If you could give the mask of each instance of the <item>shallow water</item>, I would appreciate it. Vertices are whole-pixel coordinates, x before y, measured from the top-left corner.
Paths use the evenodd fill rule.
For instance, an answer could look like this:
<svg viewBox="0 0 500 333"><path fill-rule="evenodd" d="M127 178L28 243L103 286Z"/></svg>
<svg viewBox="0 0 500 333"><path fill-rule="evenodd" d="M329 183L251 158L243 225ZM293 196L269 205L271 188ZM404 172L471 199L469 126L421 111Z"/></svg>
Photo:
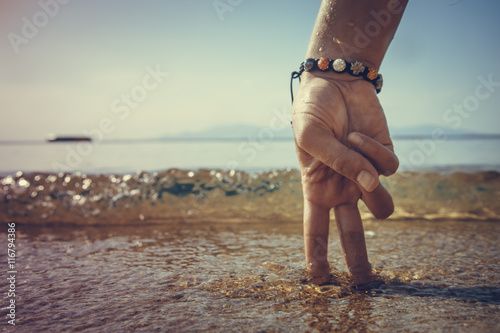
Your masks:
<svg viewBox="0 0 500 333"><path fill-rule="evenodd" d="M90 175L80 173L67 173L53 174L41 173L25 174L21 172L0 179L0 221L30 224L67 224L92 225L135 224L142 225L155 223L160 224L183 220L189 222L255 222L268 220L301 222L302 217L303 201L299 170L286 169L255 173L232 170L185 170L171 169L161 172L138 172L134 174ZM381 180L394 198L395 211L390 219L437 220L500 220L500 173L495 170L471 173L456 172L452 173L426 173L404 172ZM364 205L360 204L363 220L374 218Z"/></svg>
<svg viewBox="0 0 500 333"><path fill-rule="evenodd" d="M500 330L500 293L498 237L500 233L500 224L492 222L425 221L397 222L365 222L365 229L370 260L384 281L381 285L367 291L356 290L350 286L336 233L332 227L329 255L336 281L334 285L319 287L302 282L304 262L301 223L276 223L270 219L265 223L232 224L228 223L183 223L143 226L85 227L41 227L17 225L17 303L16 332L48 332L77 331L101 332L138 331L209 331L322 332L326 331L353 332L494 332ZM0 327L5 329L5 305L0 316L4 319ZM7 285L3 278L0 289L6 291Z"/></svg>

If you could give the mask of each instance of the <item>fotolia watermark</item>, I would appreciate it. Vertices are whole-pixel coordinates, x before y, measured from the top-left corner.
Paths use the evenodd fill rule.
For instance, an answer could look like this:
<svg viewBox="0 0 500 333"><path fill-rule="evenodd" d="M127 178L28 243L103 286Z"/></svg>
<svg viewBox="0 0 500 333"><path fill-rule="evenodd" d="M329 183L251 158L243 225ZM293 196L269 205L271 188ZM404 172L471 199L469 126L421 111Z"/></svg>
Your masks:
<svg viewBox="0 0 500 333"><path fill-rule="evenodd" d="M21 44L28 44L30 40L36 37L42 28L44 28L49 22L53 18L60 12L60 6L68 4L71 0L40 0L38 3L41 9L34 13L31 19L25 16L21 18L22 26L19 34L10 31L7 36L11 46L15 53L19 53L19 48Z"/></svg>
<svg viewBox="0 0 500 333"><path fill-rule="evenodd" d="M493 81L493 75L489 74L486 78L482 76L478 77L479 84L475 88L473 93L465 97L461 103L455 103L452 107L447 109L443 114L442 119L448 124L450 124L452 129L457 130L462 126L464 120L470 117L473 113L479 109L481 101L487 101L500 85L500 81ZM416 148L409 153L406 159L400 156L399 157L401 164L407 165L412 172L415 168L423 165L429 157L435 153L438 145L448 140L448 138L443 128L438 127L433 129L431 134L431 138L423 140L415 140Z"/></svg>
<svg viewBox="0 0 500 333"><path fill-rule="evenodd" d="M119 120L124 120L129 117L131 109L136 109L141 103L145 101L151 91L157 89L164 80L170 74L161 70L159 65L156 65L156 68L146 67L147 74L143 77L140 84L133 86L128 93L123 93L111 102L111 111L117 115ZM81 142L75 145L66 145L66 154L64 162L52 161L52 167L55 172L70 171L74 169L80 165L85 157L88 157L93 151L95 145L102 143L105 136L111 134L116 128L116 121L109 117L103 117L98 123L97 127L89 130L85 128L81 133L92 138L93 142Z"/></svg>
<svg viewBox="0 0 500 333"><path fill-rule="evenodd" d="M226 12L231 12L244 1L242 0L214 0L212 4L213 4L214 8L218 15L220 20L224 22L224 16Z"/></svg>

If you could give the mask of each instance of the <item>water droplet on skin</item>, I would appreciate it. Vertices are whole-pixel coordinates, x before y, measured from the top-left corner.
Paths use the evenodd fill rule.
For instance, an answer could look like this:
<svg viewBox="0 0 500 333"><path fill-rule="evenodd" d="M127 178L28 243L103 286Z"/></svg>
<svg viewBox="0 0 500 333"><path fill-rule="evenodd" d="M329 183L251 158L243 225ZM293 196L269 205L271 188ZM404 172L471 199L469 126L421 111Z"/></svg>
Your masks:
<svg viewBox="0 0 500 333"><path fill-rule="evenodd" d="M322 47L320 47L319 50L320 53L322 51Z"/></svg>

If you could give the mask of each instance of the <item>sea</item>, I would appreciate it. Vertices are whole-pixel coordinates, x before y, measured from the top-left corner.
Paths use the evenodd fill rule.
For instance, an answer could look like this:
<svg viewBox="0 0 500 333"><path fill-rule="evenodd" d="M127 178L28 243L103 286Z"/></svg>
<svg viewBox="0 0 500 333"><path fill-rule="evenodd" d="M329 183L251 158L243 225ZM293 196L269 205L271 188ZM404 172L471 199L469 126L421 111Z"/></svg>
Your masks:
<svg viewBox="0 0 500 333"><path fill-rule="evenodd" d="M457 136L438 141L426 136L394 138L395 151L400 160L400 169L394 176L380 179L395 201L395 213L387 220L379 221L360 203L370 261L379 283L367 289L359 289L350 282L335 227L330 228L329 254L334 283L326 286L317 286L305 280L302 228L302 193L293 140L213 139L123 140L96 142L0 142L0 251L4 253L2 262L0 331L41 332L350 332L500 332L500 246L500 137Z"/></svg>
<svg viewBox="0 0 500 333"><path fill-rule="evenodd" d="M8 175L18 171L29 172L82 172L90 174L131 173L139 171L161 171L173 168L194 170L203 169L231 169L252 172L288 168L298 168L293 139L285 138L263 141L255 139L236 139L190 138L188 139L142 139L120 140L97 142L64 142L48 143L44 141L0 141L0 175ZM400 171L426 171L461 170L465 171L500 170L500 135L472 137L459 135L442 140L436 140L426 136L412 136L401 139L394 139L395 151L400 160Z"/></svg>

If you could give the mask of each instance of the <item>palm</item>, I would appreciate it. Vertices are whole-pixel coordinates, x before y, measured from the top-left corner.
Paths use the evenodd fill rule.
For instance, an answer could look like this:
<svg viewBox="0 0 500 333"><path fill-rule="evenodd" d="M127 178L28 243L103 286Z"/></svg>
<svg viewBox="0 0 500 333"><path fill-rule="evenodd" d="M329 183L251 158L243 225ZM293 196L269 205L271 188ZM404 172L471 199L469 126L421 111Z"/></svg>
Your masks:
<svg viewBox="0 0 500 333"><path fill-rule="evenodd" d="M370 137L392 150L392 146L384 114L377 97L371 84L363 80L336 81L315 77L308 81L304 89L299 91L294 109L293 121L296 138L301 136L308 136L307 141L314 141L316 145L324 143L328 140L337 140L344 145L349 146L347 139L348 134L352 132L362 133ZM335 163L335 157L324 157L309 150L309 153L298 144L296 146L299 162L303 177L304 195L307 200L322 207L330 208L347 203L356 203L362 193L354 182L333 170L330 166ZM305 142L303 138L295 142ZM343 169L350 166L344 166L339 169Z"/></svg>

